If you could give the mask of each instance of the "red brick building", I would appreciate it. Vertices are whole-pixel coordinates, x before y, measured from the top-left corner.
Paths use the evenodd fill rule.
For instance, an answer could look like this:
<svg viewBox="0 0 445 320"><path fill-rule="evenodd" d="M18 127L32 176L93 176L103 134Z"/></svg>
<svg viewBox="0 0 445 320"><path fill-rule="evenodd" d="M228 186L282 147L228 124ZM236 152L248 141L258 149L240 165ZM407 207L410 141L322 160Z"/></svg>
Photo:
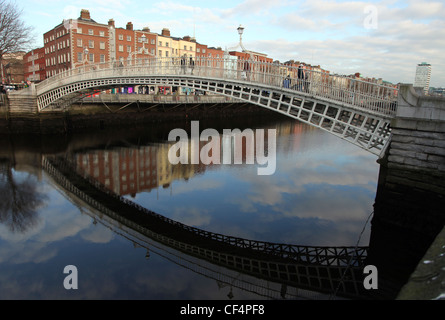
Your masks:
<svg viewBox="0 0 445 320"><path fill-rule="evenodd" d="M57 26L44 34L44 50L45 58L46 76L49 77L68 69L84 65L111 62L125 62L129 59L145 59L156 55L156 34L150 32L148 28L141 30L133 30L133 24L129 21L125 28L116 28L114 20L110 19L108 24L104 24L98 23L92 19L88 10L83 9L78 19L65 20Z"/></svg>
<svg viewBox="0 0 445 320"><path fill-rule="evenodd" d="M47 78L67 69L71 68L72 64L71 41L71 30L66 28L66 24L62 23L61 24L52 29L44 34L44 44L45 64L46 76Z"/></svg>
<svg viewBox="0 0 445 320"><path fill-rule="evenodd" d="M139 30L134 30L132 22L128 22L125 29L123 28L115 28L115 51L111 47L110 54L110 61L118 61L123 63L129 59L136 59L140 64L144 60L156 56L156 45L157 35L150 32L150 29L146 28ZM109 26L114 27L114 20L109 20Z"/></svg>
<svg viewBox="0 0 445 320"><path fill-rule="evenodd" d="M45 48L41 48L35 49L29 52L24 55L24 81L38 82L46 79L45 58Z"/></svg>
<svg viewBox="0 0 445 320"><path fill-rule="evenodd" d="M208 46L203 44L201 44L197 42L196 45L196 55L195 53L196 61L198 61L198 62L202 59L207 57L207 52Z"/></svg>
<svg viewBox="0 0 445 320"><path fill-rule="evenodd" d="M221 48L209 47L207 45L196 43L196 60L199 64L200 59L210 58L215 59L213 62L213 67L220 67L218 66L222 63L218 63L218 59L223 59L225 53Z"/></svg>
<svg viewBox="0 0 445 320"><path fill-rule="evenodd" d="M259 53L251 51L247 52L243 52L231 51L229 53L230 55L238 57L238 59L244 60L248 60L252 58L251 57L256 61L264 62L268 63L272 63L273 61L273 59L267 57L267 54Z"/></svg>

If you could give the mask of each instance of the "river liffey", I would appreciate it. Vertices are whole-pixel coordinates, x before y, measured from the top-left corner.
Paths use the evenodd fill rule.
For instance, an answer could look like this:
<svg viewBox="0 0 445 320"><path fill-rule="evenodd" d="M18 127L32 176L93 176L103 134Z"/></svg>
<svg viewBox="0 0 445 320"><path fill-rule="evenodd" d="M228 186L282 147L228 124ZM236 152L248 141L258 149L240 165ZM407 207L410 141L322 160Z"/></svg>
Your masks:
<svg viewBox="0 0 445 320"><path fill-rule="evenodd" d="M47 136L37 139L27 136L5 136L1 137L0 196L0 299L152 299L156 300L331 299L360 299L363 293L363 279L358 276L350 290L346 283L355 275L360 275L361 257L343 253L344 248L363 254L369 246L371 235L370 218L373 212L379 176L379 167L376 156L330 134L295 121L281 118L268 120L229 119L200 121L200 130L211 128L222 133L224 129L274 129L276 133L275 172L270 175L258 175L258 162L246 163L250 155L247 148L242 149L243 164L172 164L167 154L173 143L166 140L170 131L179 127L189 131L191 123L156 123L132 130L115 130L55 137ZM139 217L150 214L150 221Z"/></svg>

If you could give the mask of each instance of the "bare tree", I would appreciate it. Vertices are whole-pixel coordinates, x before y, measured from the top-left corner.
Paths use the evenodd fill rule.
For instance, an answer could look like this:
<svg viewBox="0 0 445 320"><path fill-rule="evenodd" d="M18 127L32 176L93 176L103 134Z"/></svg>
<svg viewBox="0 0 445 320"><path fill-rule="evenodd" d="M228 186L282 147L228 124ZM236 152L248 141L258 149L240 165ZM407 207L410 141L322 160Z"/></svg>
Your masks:
<svg viewBox="0 0 445 320"><path fill-rule="evenodd" d="M13 173L13 164L0 160L0 223L5 224L11 232L24 233L33 227L39 222L38 209L44 204L48 197L44 194L39 192L35 177L30 174L24 179L17 181Z"/></svg>
<svg viewBox="0 0 445 320"><path fill-rule="evenodd" d="M22 10L19 9L16 4L6 0L0 0L0 61L1 71L3 72L2 60L6 54L28 50L33 40L32 32L33 28L25 25L24 21L21 18Z"/></svg>

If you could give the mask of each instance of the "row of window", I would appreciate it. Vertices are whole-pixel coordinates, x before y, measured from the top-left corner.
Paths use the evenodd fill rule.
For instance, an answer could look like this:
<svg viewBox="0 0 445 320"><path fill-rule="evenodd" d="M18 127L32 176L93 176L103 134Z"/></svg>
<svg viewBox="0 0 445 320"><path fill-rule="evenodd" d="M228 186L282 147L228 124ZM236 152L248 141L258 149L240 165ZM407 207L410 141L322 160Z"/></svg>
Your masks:
<svg viewBox="0 0 445 320"><path fill-rule="evenodd" d="M56 61L57 61L58 64L69 62L70 62L70 54L68 53L66 54L58 55L56 59L56 57L47 58L45 62L47 67L56 65Z"/></svg>
<svg viewBox="0 0 445 320"><path fill-rule="evenodd" d="M105 31L101 30L100 29L98 35L102 37L105 37ZM93 29L88 29L88 33L86 34L91 35L95 35ZM82 28L78 27L77 30L77 32L78 34L82 34L83 32Z"/></svg>
<svg viewBox="0 0 445 320"><path fill-rule="evenodd" d="M56 51L56 46L57 44L57 50L60 50L69 47L70 40L69 39L60 42L55 45L45 48L45 54L52 53ZM106 42L100 40L99 45L100 50L106 50ZM95 40L88 40L88 48L95 48ZM84 45L83 39L77 39L77 47L83 47ZM171 48L172 55L176 54L178 56L178 49ZM140 42L148 42L148 39L142 37L137 40ZM124 45L119 45L119 52L124 52ZM184 50L194 51L191 45L188 50L186 45L184 45ZM165 51L164 57L169 57L169 51ZM131 52L131 46L127 46L127 52ZM163 57L162 50L159 50L159 56ZM123 40L123 35L119 35L119 40ZM127 41L131 41L131 36L127 36ZM151 44L155 44L155 39L151 39ZM200 53L200 48L196 48L196 52ZM159 46L162 46L162 41L159 41ZM169 47L169 43L166 41L166 47ZM151 49L151 54L154 54L154 49ZM205 53L207 51L204 49L202 49L202 53ZM138 48L139 53L143 48Z"/></svg>
<svg viewBox="0 0 445 320"><path fill-rule="evenodd" d="M59 72L55 69L47 71L46 72L46 78L48 78L52 76L54 76ZM68 67L66 67L65 70L68 70Z"/></svg>
<svg viewBox="0 0 445 320"><path fill-rule="evenodd" d="M84 62L84 58L85 60L87 57L89 62L94 63L95 61L94 57L96 56L92 53L89 53L86 57L84 53L80 52L78 53L77 54L77 62ZM106 60L105 61L105 56L104 54L100 54L100 63L104 63Z"/></svg>
<svg viewBox="0 0 445 320"><path fill-rule="evenodd" d="M88 48L95 48L95 41L93 40L88 40ZM106 48L106 43L102 41L99 42L99 47L101 50L105 50ZM83 39L77 39L77 47L83 47Z"/></svg>
<svg viewBox="0 0 445 320"><path fill-rule="evenodd" d="M193 47L191 45L188 50L186 45L185 45L183 46L184 50L193 51ZM161 41L159 41L159 46L161 47L163 46L163 42ZM170 43L169 45L169 42L166 42L165 45L165 47L169 47ZM202 51L205 52L205 49ZM152 43L153 45L153 40ZM198 50L197 52L199 52Z"/></svg>
<svg viewBox="0 0 445 320"><path fill-rule="evenodd" d="M56 33L55 35L53 34L48 37L44 39L44 44L45 44L56 39L57 38L58 38L66 34L67 34L66 29L64 28L62 29L61 30L61 31Z"/></svg>
<svg viewBox="0 0 445 320"><path fill-rule="evenodd" d="M70 54L69 53L65 54L59 55L57 57L53 57L46 59L46 65L47 67L56 65L56 60L58 64L70 62ZM94 53L90 53L78 52L77 55L77 62L84 63L86 59L92 63L96 62ZM169 51L165 51L159 50L159 57L169 57ZM99 63L106 63L106 54L99 54ZM119 52L124 52L124 48L121 44L119 47ZM127 46L127 52L131 52L131 46ZM155 50L151 48L151 54L153 55L155 54ZM141 53L143 52L143 48L139 48L138 52ZM124 58L120 57L119 60L123 62ZM220 57L219 55L216 55L216 59ZM174 49L172 49L172 54L174 54ZM211 53L209 53L209 57L211 57ZM191 58L194 56L190 55L189 57ZM131 59L130 55L127 59ZM177 49L175 49L176 53L177 55Z"/></svg>
<svg viewBox="0 0 445 320"><path fill-rule="evenodd" d="M69 38L68 40L64 41L66 40L57 43L57 50L65 49L65 48L69 47L70 43L70 42ZM48 54L56 51L56 45L52 45L52 46L45 48L45 54Z"/></svg>
<svg viewBox="0 0 445 320"><path fill-rule="evenodd" d="M148 49L142 47L138 47L137 52L138 53L148 53ZM124 52L124 45L119 45L118 47L118 51L120 52ZM126 48L126 52L129 53L133 52L132 51L132 46L127 46ZM151 54L154 55L155 53L155 49L150 49Z"/></svg>
<svg viewBox="0 0 445 320"><path fill-rule="evenodd" d="M31 62L40 59L38 58L43 58L44 56L43 54L35 53L37 54L30 55L27 60L27 62Z"/></svg>

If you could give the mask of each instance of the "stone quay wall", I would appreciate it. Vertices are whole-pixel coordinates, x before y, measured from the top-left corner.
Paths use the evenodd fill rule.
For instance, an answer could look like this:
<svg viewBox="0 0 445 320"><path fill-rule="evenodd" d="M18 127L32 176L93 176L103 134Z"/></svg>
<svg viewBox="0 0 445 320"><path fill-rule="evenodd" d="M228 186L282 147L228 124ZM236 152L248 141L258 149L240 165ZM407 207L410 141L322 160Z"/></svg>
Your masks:
<svg viewBox="0 0 445 320"><path fill-rule="evenodd" d="M388 152L388 167L392 172L391 176L392 182L445 194L445 99L441 97L426 96L422 95L411 85L401 85L399 93L397 113L396 117L392 122L392 136Z"/></svg>

